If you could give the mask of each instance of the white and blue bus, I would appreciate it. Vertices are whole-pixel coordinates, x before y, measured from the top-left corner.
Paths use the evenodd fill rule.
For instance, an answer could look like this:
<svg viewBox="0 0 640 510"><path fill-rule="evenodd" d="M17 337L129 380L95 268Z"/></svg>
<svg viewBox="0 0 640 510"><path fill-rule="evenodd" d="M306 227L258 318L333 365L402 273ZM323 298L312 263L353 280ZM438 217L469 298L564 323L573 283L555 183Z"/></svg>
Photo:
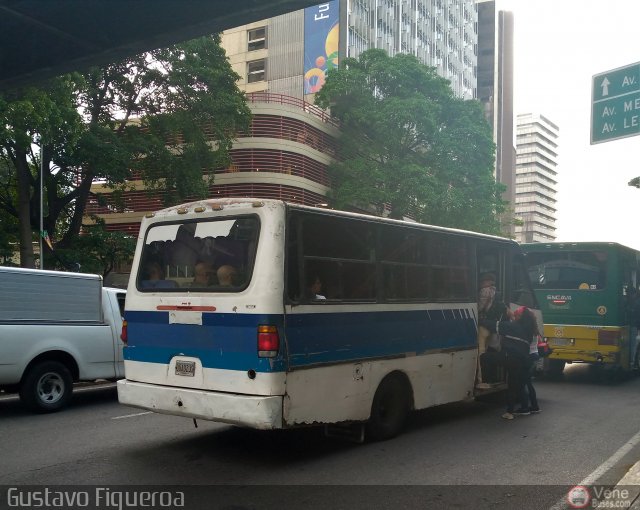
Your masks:
<svg viewBox="0 0 640 510"><path fill-rule="evenodd" d="M201 201L169 208L146 216L142 223L127 294L124 331L126 379L118 381L119 402L155 412L216 421L260 429L277 429L316 424L365 424L369 438L387 439L400 432L409 411L474 398L478 353L477 326L478 277L491 272L506 304L513 307L522 305L537 309L519 246L514 241L493 236L357 214L291 204L275 200L229 199Z"/></svg>

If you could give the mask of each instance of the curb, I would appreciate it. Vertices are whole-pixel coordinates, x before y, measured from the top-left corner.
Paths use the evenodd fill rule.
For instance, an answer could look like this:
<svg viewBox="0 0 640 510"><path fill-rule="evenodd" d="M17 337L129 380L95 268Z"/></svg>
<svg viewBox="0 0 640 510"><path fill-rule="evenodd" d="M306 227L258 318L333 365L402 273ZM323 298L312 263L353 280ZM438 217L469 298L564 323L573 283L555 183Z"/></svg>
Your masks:
<svg viewBox="0 0 640 510"><path fill-rule="evenodd" d="M629 504L628 508L632 510L640 510L640 460L632 466L617 484L616 487L623 488L630 494L628 500Z"/></svg>
<svg viewBox="0 0 640 510"><path fill-rule="evenodd" d="M640 460L633 465L618 483L617 485L637 485L640 491Z"/></svg>

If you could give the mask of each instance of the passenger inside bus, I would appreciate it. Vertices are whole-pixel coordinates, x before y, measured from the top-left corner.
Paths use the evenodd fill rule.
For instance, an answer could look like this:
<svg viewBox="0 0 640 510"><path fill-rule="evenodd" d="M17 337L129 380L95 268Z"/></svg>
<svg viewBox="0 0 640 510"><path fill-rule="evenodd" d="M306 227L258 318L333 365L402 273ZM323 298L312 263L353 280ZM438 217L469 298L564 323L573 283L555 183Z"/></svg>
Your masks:
<svg viewBox="0 0 640 510"><path fill-rule="evenodd" d="M230 265L223 265L218 268L217 272L217 276L219 285L224 287L236 285L237 273L236 268Z"/></svg>
<svg viewBox="0 0 640 510"><path fill-rule="evenodd" d="M309 281L310 282L308 286L309 292L309 299L318 301L321 300L326 300L326 296L322 294L322 281L318 275L314 275Z"/></svg>
<svg viewBox="0 0 640 510"><path fill-rule="evenodd" d="M146 289L153 288L173 288L177 287L176 282L171 280L165 280L164 272L160 263L154 260L150 260L146 265L143 275L143 279L141 283L141 287Z"/></svg>
<svg viewBox="0 0 640 510"><path fill-rule="evenodd" d="M201 261L195 264L194 271L194 278L191 284L192 287L206 287L212 285L212 279L214 272L212 265L208 262Z"/></svg>

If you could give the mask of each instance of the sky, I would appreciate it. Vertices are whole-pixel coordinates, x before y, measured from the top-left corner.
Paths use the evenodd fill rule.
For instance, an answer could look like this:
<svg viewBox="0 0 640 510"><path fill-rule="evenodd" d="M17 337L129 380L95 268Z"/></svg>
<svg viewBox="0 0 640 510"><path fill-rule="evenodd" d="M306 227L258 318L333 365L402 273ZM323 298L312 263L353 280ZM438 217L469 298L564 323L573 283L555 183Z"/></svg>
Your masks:
<svg viewBox="0 0 640 510"><path fill-rule="evenodd" d="M527 113L542 114L559 127L558 154L557 241L614 241L640 250L640 208L640 189L628 186L629 180L640 175L640 135L594 145L590 145L591 99L592 76L617 68L640 62L640 0L497 0L498 9L514 13L515 41L514 110L516 114Z"/></svg>

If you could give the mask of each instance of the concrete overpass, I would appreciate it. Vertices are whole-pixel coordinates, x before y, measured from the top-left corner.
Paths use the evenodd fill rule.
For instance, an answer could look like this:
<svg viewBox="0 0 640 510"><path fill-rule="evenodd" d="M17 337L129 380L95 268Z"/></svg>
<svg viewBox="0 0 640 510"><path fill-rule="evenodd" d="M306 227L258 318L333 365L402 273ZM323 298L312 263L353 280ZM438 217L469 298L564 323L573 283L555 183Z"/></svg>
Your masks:
<svg viewBox="0 0 640 510"><path fill-rule="evenodd" d="M17 87L90 66L110 62L128 56L241 25L322 3L318 0L0 0L0 91Z"/></svg>

